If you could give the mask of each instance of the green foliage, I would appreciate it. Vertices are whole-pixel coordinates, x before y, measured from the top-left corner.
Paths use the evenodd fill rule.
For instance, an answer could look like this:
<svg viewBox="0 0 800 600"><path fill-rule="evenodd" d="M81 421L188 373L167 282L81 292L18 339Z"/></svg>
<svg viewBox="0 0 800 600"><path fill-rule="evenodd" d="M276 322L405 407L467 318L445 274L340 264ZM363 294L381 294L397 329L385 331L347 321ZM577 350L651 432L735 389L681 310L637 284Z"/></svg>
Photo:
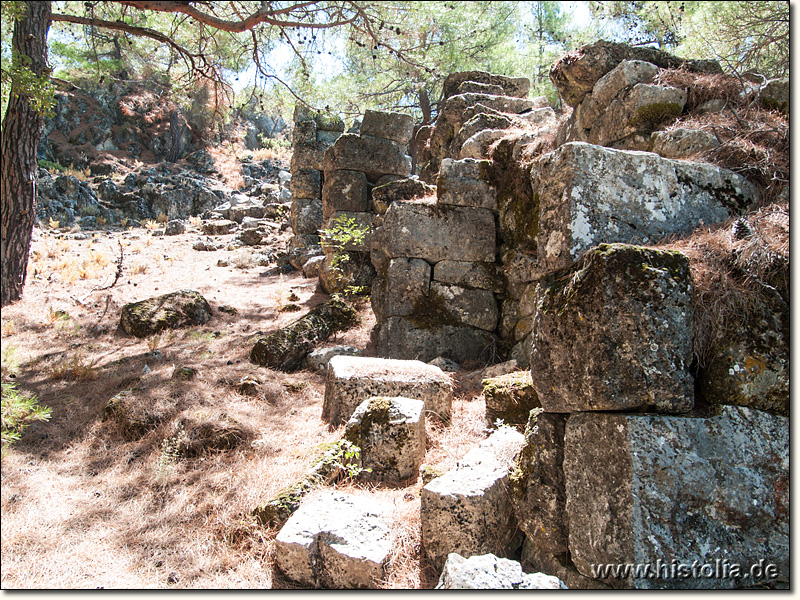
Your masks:
<svg viewBox="0 0 800 600"><path fill-rule="evenodd" d="M2 453L3 457L11 445L20 439L23 431L34 422L48 420L51 415L51 410L45 406L40 406L34 396L20 392L17 388L16 382L6 379L17 372L18 366L14 358L14 347L10 345L4 345L2 352L2 380L0 387Z"/></svg>
<svg viewBox="0 0 800 600"><path fill-rule="evenodd" d="M338 216L332 220L328 228L320 231L322 244L335 252L331 261L331 268L335 271L341 273L343 265L351 260L346 250L347 248L362 247L369 232L369 227L356 221L356 219L343 214Z"/></svg>
<svg viewBox="0 0 800 600"><path fill-rule="evenodd" d="M360 467L360 448L356 445L347 440L342 440L338 442L335 465L343 472L345 480L354 480L362 473L371 472L371 469L364 469Z"/></svg>

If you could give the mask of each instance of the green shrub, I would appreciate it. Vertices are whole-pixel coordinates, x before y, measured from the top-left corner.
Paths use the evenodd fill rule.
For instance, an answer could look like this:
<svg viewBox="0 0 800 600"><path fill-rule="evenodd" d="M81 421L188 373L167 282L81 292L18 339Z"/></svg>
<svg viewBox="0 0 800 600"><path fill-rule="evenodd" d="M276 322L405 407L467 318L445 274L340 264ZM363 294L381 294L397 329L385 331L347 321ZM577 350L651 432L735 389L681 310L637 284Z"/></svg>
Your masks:
<svg viewBox="0 0 800 600"><path fill-rule="evenodd" d="M35 397L21 392L17 388L17 383L6 379L16 372L17 366L13 358L14 347L7 345L2 352L2 379L0 396L1 402L2 455L5 456L7 450L13 443L19 440L24 429L36 421L47 421L51 415L51 410L43 406L39 406Z"/></svg>

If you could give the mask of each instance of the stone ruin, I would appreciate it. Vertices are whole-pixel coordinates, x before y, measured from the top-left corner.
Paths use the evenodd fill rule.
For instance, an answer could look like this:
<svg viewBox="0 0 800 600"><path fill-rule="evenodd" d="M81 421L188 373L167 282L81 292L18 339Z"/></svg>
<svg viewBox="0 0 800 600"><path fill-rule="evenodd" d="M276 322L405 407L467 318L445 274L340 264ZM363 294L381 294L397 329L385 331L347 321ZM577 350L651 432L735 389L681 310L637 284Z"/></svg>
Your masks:
<svg viewBox="0 0 800 600"><path fill-rule="evenodd" d="M788 331L778 324L768 332L782 356L763 359L734 335L714 350L721 356L744 357L729 373L746 373L721 392L692 369L694 300L689 260L680 253L647 247L668 236L687 234L746 213L758 200L758 190L742 176L713 165L679 160L711 141L692 130L658 131L660 124L684 110L685 91L652 83L659 69L681 66L697 73L720 73L717 63L684 61L662 52L599 42L559 60L550 77L573 112L561 125L542 99L528 99L528 81L473 71L447 77L438 122L417 132L419 177L409 177L411 161L404 153L412 123L396 115L366 114L360 131L325 141L316 127L315 166L315 224L343 212L370 226L369 257L374 270L371 299L377 322L374 334L378 355L392 359L392 369L366 358L336 357L329 363L325 413L333 423L345 422L358 406L349 428L363 435L375 409L394 416L368 432L371 446L396 423L407 427L418 418L400 413L411 388L384 381L437 357L461 362L511 357L531 373L523 395L530 414L524 435L504 426L462 459L454 470L428 481L422 491L422 541L425 557L444 573L439 587L465 587L454 582L454 570L484 563L509 574L500 587L527 587L517 564L552 577L547 587L681 588L753 586L749 568L763 559L774 566L767 579L788 582L789 530L788 476ZM715 564L721 560L744 569L724 578L672 574L668 565ZM643 563L657 569L654 575L602 576L594 564ZM697 406L695 390L715 388L712 406ZM360 366L387 376L357 378ZM541 153L544 136L556 139L552 151ZM319 243L309 228L294 230L310 242ZM429 405L437 393L410 396ZM763 401L747 392L757 379ZM509 172L524 180L509 186Z"/></svg>

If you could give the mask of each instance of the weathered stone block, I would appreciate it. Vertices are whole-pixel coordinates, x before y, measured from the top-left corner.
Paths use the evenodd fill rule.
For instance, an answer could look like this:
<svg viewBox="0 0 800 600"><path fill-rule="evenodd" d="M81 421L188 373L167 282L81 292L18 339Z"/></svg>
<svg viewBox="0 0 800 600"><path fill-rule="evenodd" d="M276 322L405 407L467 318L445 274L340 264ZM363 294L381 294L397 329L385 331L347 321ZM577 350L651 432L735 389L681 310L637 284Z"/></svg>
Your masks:
<svg viewBox="0 0 800 600"><path fill-rule="evenodd" d="M650 153L614 150L579 142L564 144L558 150L543 156L531 170L533 192L539 196L540 210L538 233L538 251L542 269L552 269L567 266L593 245L612 242L651 243L673 233L686 233L703 224L707 226L720 222L743 211L754 202L757 196L756 190L746 179L732 172L712 165L669 160Z"/></svg>
<svg viewBox="0 0 800 600"><path fill-rule="evenodd" d="M458 462L456 467L425 485L422 490L420 513L423 551L435 568L442 568L449 554L453 552L467 556L488 553L504 556L511 556L521 541L516 535L516 525L507 490L509 465L523 444L523 435L510 428L501 428Z"/></svg>
<svg viewBox="0 0 800 600"><path fill-rule="evenodd" d="M216 220L204 221L202 224L202 230L205 235L224 235L232 233L237 228L237 223L233 221L225 219L214 219Z"/></svg>
<svg viewBox="0 0 800 600"><path fill-rule="evenodd" d="M786 114L789 114L790 98L790 81L788 77L783 78L773 79L767 82L759 93L759 100L762 105L769 110L777 110Z"/></svg>
<svg viewBox="0 0 800 600"><path fill-rule="evenodd" d="M519 426L525 426L528 422L531 410L542 407L533 384L530 371L518 371L494 377L489 376L481 382L485 399L486 415L487 422L492 425L499 421L506 425Z"/></svg>
<svg viewBox="0 0 800 600"><path fill-rule="evenodd" d="M318 140L316 139L317 131L316 125L312 119L311 121L307 121L295 123L292 140L293 145L306 144L313 144Z"/></svg>
<svg viewBox="0 0 800 600"><path fill-rule="evenodd" d="M504 91L502 87L498 85L485 84L472 81L463 81L458 87L456 94L471 93L478 93L492 95L504 95Z"/></svg>
<svg viewBox="0 0 800 600"><path fill-rule="evenodd" d="M498 96L482 94L469 93L454 95L445 101L440 117L455 127L456 132L464 123L464 116L467 109L479 104L502 113L515 114L526 112L535 108L534 103L529 99L504 96Z"/></svg>
<svg viewBox="0 0 800 600"><path fill-rule="evenodd" d="M681 253L613 243L590 250L571 268L548 275L537 283L532 301L537 308L533 321L530 361L534 384L544 409L549 412L565 412L607 410L650 410L673 413L689 411L693 405L693 379L689 371L692 355L693 304L688 259Z"/></svg>
<svg viewBox="0 0 800 600"><path fill-rule="evenodd" d="M325 174L325 181L322 190L322 198L323 218L327 219L336 211L369 212L370 206L368 188L366 175L360 171L336 170Z"/></svg>
<svg viewBox="0 0 800 600"><path fill-rule="evenodd" d="M365 400L358 406L346 426L344 437L353 444L360 448L359 465L363 470L359 476L364 479L393 482L398 482L417 477L419 468L423 462L426 450L426 436L424 412L425 404L422 400L399 397L380 396Z"/></svg>
<svg viewBox="0 0 800 600"><path fill-rule="evenodd" d="M651 135L650 150L655 153L665 158L682 159L707 151L719 146L719 142L714 135L703 130L695 129L678 128L667 131L656 131Z"/></svg>
<svg viewBox="0 0 800 600"><path fill-rule="evenodd" d="M525 432L525 442L510 477L511 502L520 528L538 551L555 555L562 554L568 551L568 523L566 517L566 489L563 469L565 428L568 415L545 412L539 409L531 412Z"/></svg>
<svg viewBox="0 0 800 600"><path fill-rule="evenodd" d="M468 119L458 131L452 143L453 148L461 148L466 141L474 135L485 130L505 130L513 126L514 122L511 116L486 109L492 112L480 112Z"/></svg>
<svg viewBox="0 0 800 600"><path fill-rule="evenodd" d="M467 559L456 553L450 553L448 557L436 589L568 589L557 577L545 575L541 573L524 573L520 563L504 558L499 558L491 554L472 556Z"/></svg>
<svg viewBox="0 0 800 600"><path fill-rule="evenodd" d="M317 234L323 223L322 202L321 198L294 198L292 203L291 212L291 220L292 230L297 234Z"/></svg>
<svg viewBox="0 0 800 600"><path fill-rule="evenodd" d="M491 212L484 209L436 205L433 201L394 202L385 213L383 226L378 229L373 240L373 252L378 249L390 257L407 257L420 258L432 263L447 260L483 262L495 262L495 222Z"/></svg>
<svg viewBox="0 0 800 600"><path fill-rule="evenodd" d="M385 566L392 550L392 508L390 504L377 499L334 492L326 492L303 502L299 509L288 520L275 539L275 560L277 568L291 580L310 587L341 589L377 588L377 583L385 577Z"/></svg>
<svg viewBox="0 0 800 600"><path fill-rule="evenodd" d="M490 154L490 150L494 143L508 135L508 132L503 130L484 130L476 133L465 141L461 148L459 156L462 159L472 159L481 160L489 158Z"/></svg>
<svg viewBox="0 0 800 600"><path fill-rule="evenodd" d="M455 285L464 288L490 290L496 293L502 292L502 277L494 263L482 262L465 262L449 260L444 260L435 264L433 272L433 279L438 282Z"/></svg>
<svg viewBox="0 0 800 600"><path fill-rule="evenodd" d="M289 183L289 188L293 198L320 198L322 194L322 180L320 171L313 169L300 169L295 171Z"/></svg>
<svg viewBox="0 0 800 600"><path fill-rule="evenodd" d="M428 361L441 356L460 363L469 360L488 360L496 349L497 341L494 335L489 332L471 327L446 325L416 316L408 317L391 317L377 325L373 332L376 344L376 350L379 355L399 359L416 359Z"/></svg>
<svg viewBox="0 0 800 600"><path fill-rule="evenodd" d="M437 185L438 204L482 208L497 212L496 189L489 183L490 177L491 162L469 158L456 161L448 158L442 159Z"/></svg>
<svg viewBox="0 0 800 600"><path fill-rule="evenodd" d="M337 425L348 420L361 402L375 396L401 396L424 401L425 411L443 420L449 417L452 400L452 380L439 369L416 360L398 360L360 357L336 356L330 360L327 375L322 418L328 422Z"/></svg>
<svg viewBox="0 0 800 600"><path fill-rule="evenodd" d="M530 79L522 77L509 77L501 75L497 75L482 71L467 71L463 72L453 73L447 76L443 84L443 98L446 99L456 94L460 87L465 82L470 82L494 86L498 86L503 90L503 94L507 96L522 98L527 97L530 87Z"/></svg>
<svg viewBox="0 0 800 600"><path fill-rule="evenodd" d="M372 191L372 205L373 211L379 214L384 214L388 208L393 202L413 200L430 196L435 195L436 191L436 187L425 183L413 176L408 178L398 179L382 184L380 180Z"/></svg>
<svg viewBox="0 0 800 600"><path fill-rule="evenodd" d="M315 349L306 356L305 363L307 367L317 372L326 373L329 361L335 356L343 355L348 356L363 356L362 350L349 346L340 345L336 346Z"/></svg>
<svg viewBox="0 0 800 600"><path fill-rule="evenodd" d="M360 135L367 135L390 140L404 146L408 144L413 134L414 118L410 115L394 112L388 112L369 110L365 111L363 120L360 127Z"/></svg>
<svg viewBox="0 0 800 600"><path fill-rule="evenodd" d="M362 252L350 252L346 251L338 254L328 253L325 257L320 271L319 278L320 285L325 293L331 294L340 293L349 288L369 288L373 283L376 273L374 268L370 262L368 253Z"/></svg>
<svg viewBox="0 0 800 600"><path fill-rule="evenodd" d="M571 556L580 573L593 577L592 564L649 563L661 577L610 578L605 581L615 587L660 588L723 588L756 583L749 577L751 564L775 564L776 579L789 580L789 419L741 407L724 407L717 417L697 418L582 413L570 416L566 426L564 467ZM691 564L701 565L744 565L738 576L715 575L714 569L692 573ZM675 575L670 565L673 560L687 569L684 575Z"/></svg>
<svg viewBox="0 0 800 600"><path fill-rule="evenodd" d="M290 165L291 171L294 173L302 169L312 169L320 171L325 170L323 164L323 159L325 151L332 146L329 142L316 141L313 143L302 143L294 144L292 151L292 157Z"/></svg>
<svg viewBox="0 0 800 600"><path fill-rule="evenodd" d="M385 274L374 282L371 298L371 302L377 321L383 321L392 316L404 316L412 314L419 305L424 302L430 290L431 268L427 262L420 259L396 258L390 260Z"/></svg>
<svg viewBox="0 0 800 600"><path fill-rule="evenodd" d="M191 290L181 290L175 292L137 302L126 304L121 308L120 325L123 330L130 335L141 338L156 334L166 329L173 329L204 324L211 319L211 308L206 300L199 292Z"/></svg>
<svg viewBox="0 0 800 600"><path fill-rule="evenodd" d="M344 170L364 171L370 181L375 181L382 176L387 174L405 177L411 173L411 158L405 154L405 150L398 144L386 139L365 135L343 134L333 145L325 157L325 171Z"/></svg>
<svg viewBox="0 0 800 600"><path fill-rule="evenodd" d="M439 318L443 324L458 325L465 325L492 332L496 329L499 317L499 310L493 292L479 289L470 289L435 281L430 284L430 291L422 306L418 304L415 312L417 316L430 318L432 322Z"/></svg>
<svg viewBox="0 0 800 600"><path fill-rule="evenodd" d="M608 73L599 79L582 103L581 118L578 124L585 129L591 129L597 119L609 105L622 91L639 83L650 83L658 72L658 66L645 61L629 60L624 60Z"/></svg>

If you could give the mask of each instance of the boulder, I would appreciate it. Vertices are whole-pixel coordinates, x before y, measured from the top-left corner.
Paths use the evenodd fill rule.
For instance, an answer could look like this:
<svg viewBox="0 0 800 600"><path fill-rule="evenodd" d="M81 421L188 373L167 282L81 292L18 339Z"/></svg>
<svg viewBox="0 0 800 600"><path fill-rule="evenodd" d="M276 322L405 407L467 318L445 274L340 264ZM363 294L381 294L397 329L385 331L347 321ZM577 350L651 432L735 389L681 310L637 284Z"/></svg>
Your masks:
<svg viewBox="0 0 800 600"><path fill-rule="evenodd" d="M322 189L322 207L323 217L327 220L335 211L366 212L371 210L366 175L359 171L337 170L326 173L324 185Z"/></svg>
<svg viewBox="0 0 800 600"><path fill-rule="evenodd" d="M420 514L423 552L436 569L442 568L449 554L453 552L468 556L492 552L499 556L512 556L523 541L516 535L517 529L508 494L508 475L511 462L523 443L523 435L510 428L501 428L460 460L455 468L429 482L422 488Z"/></svg>
<svg viewBox="0 0 800 600"><path fill-rule="evenodd" d="M303 503L282 528L275 539L275 563L279 570L291 580L308 587L332 589L374 589L385 576L385 566L392 550L392 506L380 500L333 491L324 493Z"/></svg>
<svg viewBox="0 0 800 600"><path fill-rule="evenodd" d="M401 396L424 401L426 413L430 413L443 420L449 419L452 400L452 380L439 369L416 360L404 360L343 356L336 356L330 360L327 373L322 418L333 425L338 425L348 420L356 409L364 400L376 396Z"/></svg>
<svg viewBox="0 0 800 600"><path fill-rule="evenodd" d="M568 589L557 577L546 575L542 573L523 573L522 566L517 562L490 554L471 556L466 559L455 552L448 555L436 589Z"/></svg>
<svg viewBox="0 0 800 600"><path fill-rule="evenodd" d="M568 551L568 523L566 517L566 489L563 469L565 429L568 415L546 412L538 409L531 412L525 432L525 441L510 476L510 497L519 526L537 552L553 555L561 555Z"/></svg>
<svg viewBox="0 0 800 600"><path fill-rule="evenodd" d="M360 135L367 135L390 140L404 146L408 144L411 139L413 134L414 118L410 115L394 112L386 112L370 110L365 111L360 128Z"/></svg>
<svg viewBox="0 0 800 600"><path fill-rule="evenodd" d="M493 214L486 209L437 205L432 201L394 202L384 216L383 224L373 235L372 252L378 250L391 258L400 257L419 258L434 263L444 260L484 262L495 262L495 226Z"/></svg>
<svg viewBox="0 0 800 600"><path fill-rule="evenodd" d="M261 244L264 237L262 233L255 229L245 229L238 235L236 239L245 245L250 246L257 246Z"/></svg>
<svg viewBox="0 0 800 600"><path fill-rule="evenodd" d="M334 299L318 306L307 314L291 324L267 336L258 339L250 353L250 360L257 364L284 371L292 371L301 367L303 358L316 344L327 339L336 332L344 331L358 323L358 314L353 308L341 300Z"/></svg>
<svg viewBox="0 0 800 600"><path fill-rule="evenodd" d="M486 415L487 422L492 425L499 421L506 425L519 426L523 427L527 424L531 410L542 407L533 384L530 371L517 371L495 377L488 377L481 382L485 399Z"/></svg>
<svg viewBox="0 0 800 600"><path fill-rule="evenodd" d="M327 370L328 364L334 356L363 356L362 350L349 346L339 345L330 347L320 348L312 351L307 355L305 360L306 366L310 369L324 374Z"/></svg>
<svg viewBox="0 0 800 600"><path fill-rule="evenodd" d="M549 412L640 410L674 413L686 412L694 406L694 383L689 369L693 355L692 337L694 308L688 259L681 253L621 244L604 244L587 252L572 268L550 274L534 284L532 303L537 308L533 318L530 360L534 386L545 410Z"/></svg>
<svg viewBox="0 0 800 600"><path fill-rule="evenodd" d="M142 338L157 334L166 329L175 329L204 324L211 319L211 308L206 300L199 292L191 290L182 290L124 305L121 310L120 326L125 332L138 338Z"/></svg>
<svg viewBox="0 0 800 600"><path fill-rule="evenodd" d="M643 573L607 577L605 581L614 587L657 588L727 588L760 583L751 576L751 565L761 565L761 579L789 581L789 419L741 407L724 407L716 417L700 418L583 413L570 416L566 426L564 466L567 496L567 518L570 525L569 542L571 556L580 573L597 578L593 565L634 563L650 566L650 577Z"/></svg>
<svg viewBox="0 0 800 600"><path fill-rule="evenodd" d="M364 479L397 483L417 477L419 468L425 458L426 444L426 436L424 412L425 401L410 398L381 396L366 399L357 407L346 426L344 438L360 449L358 465L362 470L359 476Z"/></svg>
<svg viewBox="0 0 800 600"><path fill-rule="evenodd" d="M431 196L436 194L436 188L419 180L417 177L410 177L395 180L381 184L380 181L372 191L372 208L375 213L380 214L384 214L390 205L394 202L412 200Z"/></svg>
<svg viewBox="0 0 800 600"><path fill-rule="evenodd" d="M324 262L326 258L320 247L318 255L310 256L306 253L307 259L301 262L300 269L302 272L304 277L308 279L318 278L320 276Z"/></svg>
<svg viewBox="0 0 800 600"><path fill-rule="evenodd" d="M238 224L233 221L222 219L219 219L202 222L202 230L203 234L209 236L224 235L232 233L236 228Z"/></svg>
<svg viewBox="0 0 800 600"><path fill-rule="evenodd" d="M439 175L437 181L437 198L440 205L462 206L487 209L496 212L497 206L496 189L490 183L490 170L492 165L490 161L467 158L457 161L447 158L442 160Z"/></svg>
<svg viewBox="0 0 800 600"><path fill-rule="evenodd" d="M552 269L567 266L592 246L602 243L620 242L631 243L652 243L674 233L687 233L702 225L709 226L742 212L756 201L757 194L753 185L739 175L713 165L670 160L651 153L615 150L573 141L538 159L531 171L533 191L539 198L538 252L541 268Z"/></svg>
<svg viewBox="0 0 800 600"><path fill-rule="evenodd" d="M382 176L387 174L405 177L411 173L411 158L405 154L405 149L395 142L382 138L365 135L344 134L333 144L325 156L325 172L342 169L364 172L370 181L375 181Z"/></svg>
<svg viewBox="0 0 800 600"><path fill-rule="evenodd" d="M185 233L186 229L184 222L178 219L174 219L169 221L166 225L165 230L165 235L179 235Z"/></svg>
<svg viewBox="0 0 800 600"><path fill-rule="evenodd" d="M656 49L647 47L632 47L624 44L604 41L599 41L567 54L553 64L550 70L550 79L566 103L571 106L576 107L592 89L601 77L608 73L624 60L635 60L649 62L660 68L671 69L682 67L692 72L703 73L722 73L722 69L716 61L704 60L686 60Z"/></svg>
<svg viewBox="0 0 800 600"><path fill-rule="evenodd" d="M415 316L409 317L391 317L377 325L372 334L376 344L376 351L379 355L399 359L416 359L428 361L441 356L459 363L470 360L490 360L496 351L497 340L493 334L487 331L465 326L443 325L432 320Z"/></svg>
<svg viewBox="0 0 800 600"><path fill-rule="evenodd" d="M677 128L667 131L657 131L652 134L650 140L650 150L655 153L665 158L680 159L685 159L713 149L720 145L719 140L712 134L706 131L698 129Z"/></svg>
<svg viewBox="0 0 800 600"><path fill-rule="evenodd" d="M762 106L770 110L777 110L785 114L789 114L790 98L790 79L787 77L769 80L764 86L759 93L759 100Z"/></svg>

